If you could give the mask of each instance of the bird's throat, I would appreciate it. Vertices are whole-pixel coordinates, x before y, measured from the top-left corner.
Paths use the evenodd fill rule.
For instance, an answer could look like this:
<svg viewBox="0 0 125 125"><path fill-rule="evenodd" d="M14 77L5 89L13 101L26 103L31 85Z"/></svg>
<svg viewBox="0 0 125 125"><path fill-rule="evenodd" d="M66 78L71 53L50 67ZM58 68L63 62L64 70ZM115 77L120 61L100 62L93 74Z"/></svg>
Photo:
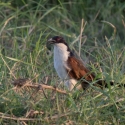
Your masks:
<svg viewBox="0 0 125 125"><path fill-rule="evenodd" d="M58 74L61 79L67 79L68 75L67 77L67 73L66 68L69 68L68 64L67 66L67 61L70 54L69 53L71 52L67 51L67 46L61 43L60 44L54 45L54 66Z"/></svg>

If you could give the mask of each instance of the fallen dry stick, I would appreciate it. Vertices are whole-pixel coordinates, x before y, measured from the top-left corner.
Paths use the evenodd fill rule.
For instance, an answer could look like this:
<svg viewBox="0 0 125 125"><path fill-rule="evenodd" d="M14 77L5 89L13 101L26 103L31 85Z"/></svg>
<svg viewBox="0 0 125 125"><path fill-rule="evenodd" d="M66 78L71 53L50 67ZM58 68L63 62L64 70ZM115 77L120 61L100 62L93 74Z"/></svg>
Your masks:
<svg viewBox="0 0 125 125"><path fill-rule="evenodd" d="M70 112L63 114L62 114L58 115L60 114L49 117L46 117L42 119L43 118L31 118L19 117L11 116L7 114L1 113L0 111L0 118L5 119L17 121L34 121L32 122L39 121L44 121L45 119L45 121L58 119L59 118L63 117L74 114Z"/></svg>
<svg viewBox="0 0 125 125"><path fill-rule="evenodd" d="M68 94L66 91L58 89L58 88L51 86L43 84L36 83L32 83L32 81L28 79L18 79L16 80L12 83L13 85L21 88L22 87L23 88L27 87L34 88L40 90L46 89L50 89L63 94Z"/></svg>
<svg viewBox="0 0 125 125"><path fill-rule="evenodd" d="M45 89L50 89L58 92L64 94L68 94L66 91L62 90L59 89L52 86L47 85L43 84L32 84L34 85L30 84L25 85L28 87L34 88L38 89L36 88L40 88L39 90L43 89L41 88Z"/></svg>

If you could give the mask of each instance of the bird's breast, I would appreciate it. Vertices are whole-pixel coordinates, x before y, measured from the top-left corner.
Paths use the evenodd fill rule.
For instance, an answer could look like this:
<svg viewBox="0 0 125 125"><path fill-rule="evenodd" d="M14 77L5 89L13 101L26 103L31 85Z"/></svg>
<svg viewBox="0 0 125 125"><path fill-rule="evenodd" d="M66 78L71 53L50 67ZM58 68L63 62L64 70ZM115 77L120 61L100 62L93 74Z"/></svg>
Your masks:
<svg viewBox="0 0 125 125"><path fill-rule="evenodd" d="M55 61L54 66L56 70L57 73L61 79L67 79L67 72L64 66L65 65L64 62L63 62L56 60Z"/></svg>

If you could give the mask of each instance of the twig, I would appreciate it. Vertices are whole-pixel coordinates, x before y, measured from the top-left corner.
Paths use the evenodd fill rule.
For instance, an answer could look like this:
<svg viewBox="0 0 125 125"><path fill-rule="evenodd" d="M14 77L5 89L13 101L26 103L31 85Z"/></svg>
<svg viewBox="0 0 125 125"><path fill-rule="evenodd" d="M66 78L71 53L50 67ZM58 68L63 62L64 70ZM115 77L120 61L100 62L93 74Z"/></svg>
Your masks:
<svg viewBox="0 0 125 125"><path fill-rule="evenodd" d="M66 91L62 90L59 89L52 86L47 85L43 84L32 84L34 85L30 84L28 84L24 86L34 88L36 88L40 87L44 89L50 89L58 92L64 94L68 94Z"/></svg>
<svg viewBox="0 0 125 125"><path fill-rule="evenodd" d="M66 114L60 114L59 116L59 114L49 117L45 117L44 119L40 118L29 118L21 117L17 117L13 116L13 117L7 114L5 114L1 112L0 113L0 118L5 119L13 120L18 121L32 121L33 122L38 121L42 121L47 120L45 121L57 119L63 117L73 114L72 112L64 113Z"/></svg>
<svg viewBox="0 0 125 125"><path fill-rule="evenodd" d="M44 90L42 86L40 84L39 86L39 90L42 89L42 91L46 99L48 99L47 95L46 95Z"/></svg>
<svg viewBox="0 0 125 125"><path fill-rule="evenodd" d="M68 94L66 91L62 90L61 90L52 86L46 85L44 84L32 83L32 81L28 79L24 79L26 78L22 79L21 78L16 80L12 83L14 86L15 86L19 88L19 87L22 88L28 87L37 89L38 91L38 89L43 91L43 89L50 89L58 92L64 94ZM46 96L45 96L46 98L48 97ZM16 88L15 87L15 89L16 89ZM44 94L45 94L45 93L44 92Z"/></svg>

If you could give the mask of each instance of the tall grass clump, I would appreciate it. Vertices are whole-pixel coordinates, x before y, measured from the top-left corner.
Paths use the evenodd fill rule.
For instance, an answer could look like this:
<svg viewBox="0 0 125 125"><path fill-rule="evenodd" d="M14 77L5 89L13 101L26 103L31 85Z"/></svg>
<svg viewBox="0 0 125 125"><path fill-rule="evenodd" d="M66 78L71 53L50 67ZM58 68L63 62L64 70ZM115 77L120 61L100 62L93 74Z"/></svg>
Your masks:
<svg viewBox="0 0 125 125"><path fill-rule="evenodd" d="M125 82L125 28L125 4L124 0L106 0L108 1L78 0L69 1L63 0L22 0L18 1L10 0L4 0L0 2L0 123L1 125L8 124L6 125L26 124L30 125L47 124L69 124L74 125L87 124L91 125L96 124L115 124L117 125L125 123L125 91L123 85ZM65 88L60 85L56 88L57 84L62 82L58 77L53 67L52 52L48 52L46 45L47 39L55 35L59 35L64 37L74 52L83 60L87 67L91 69L97 76L97 77L105 79L107 82L114 81L114 86L108 86L108 88L102 89L92 86L86 91L78 91L68 92ZM44 84L52 87L49 89L45 89L41 86ZM61 93L56 91L58 88L61 89Z"/></svg>

